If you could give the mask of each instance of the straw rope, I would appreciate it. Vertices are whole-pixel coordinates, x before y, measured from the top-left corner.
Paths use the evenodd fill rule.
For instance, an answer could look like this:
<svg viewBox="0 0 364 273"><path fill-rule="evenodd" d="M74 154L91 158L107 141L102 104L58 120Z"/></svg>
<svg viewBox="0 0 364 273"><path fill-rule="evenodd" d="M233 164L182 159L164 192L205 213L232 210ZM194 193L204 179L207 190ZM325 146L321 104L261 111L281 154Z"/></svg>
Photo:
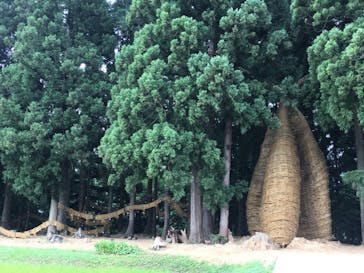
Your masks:
<svg viewBox="0 0 364 273"><path fill-rule="evenodd" d="M324 156L321 151L305 118L299 110L295 109L296 114L291 116L291 121L296 137L298 146L298 150L301 161L302 184L301 197L301 210L300 223L298 235L310 239L329 239L332 233L331 226L331 213L329 191L329 176Z"/></svg>
<svg viewBox="0 0 364 273"><path fill-rule="evenodd" d="M94 229L85 231L87 235L97 235L101 233L104 233L109 223L110 219L119 217L122 214L128 211L133 210L146 210L155 207L157 207L160 203L165 201L170 203L172 208L174 208L179 215L183 217L188 217L187 213L185 213L179 204L174 201L169 197L163 197L147 204L143 204L128 206L111 213L95 215L80 212L68 207L61 203L58 204L58 208L62 209L68 216L72 221L75 217L79 218L84 219L87 226L92 226L103 225ZM72 234L78 231L76 229L68 226L57 221L45 221L40 225L34 228L24 232L18 232L10 230L0 227L0 234L12 238L26 238L32 235L35 235L41 231L49 226L55 226L59 230L66 230Z"/></svg>
<svg viewBox="0 0 364 273"><path fill-rule="evenodd" d="M299 222L300 204L300 166L295 138L289 124L288 109L282 105L279 111L278 116L282 124L276 131L275 141L271 149L268 159L266 169L266 174L264 180L261 211L261 223L263 231L269 234L272 241L286 246L296 236Z"/></svg>
<svg viewBox="0 0 364 273"><path fill-rule="evenodd" d="M142 204L127 206L116 211L110 213L94 215L80 212L68 207L61 203L58 204L58 208L63 209L69 216L72 220L75 217L83 219L90 225L94 225L98 221L107 221L113 218L118 218L122 214L128 211L135 210L146 210L157 206L164 201L169 202L179 215L183 217L188 217L187 213L184 212L180 205L171 199L171 197L163 197L151 202L146 204Z"/></svg>
<svg viewBox="0 0 364 273"><path fill-rule="evenodd" d="M274 141L274 131L269 129L266 132L265 137L260 149L260 154L256 165L253 174L249 188L246 205L246 214L249 233L253 235L257 231L261 231L260 218L260 211L261 203L264 181L265 174L267 161L271 147Z"/></svg>
<svg viewBox="0 0 364 273"><path fill-rule="evenodd" d="M24 232L18 232L6 229L2 227L0 227L0 234L10 238L26 238L36 234L45 229L49 226L54 226L59 230L66 230L72 234L76 233L78 231L77 230L73 228L63 224L57 221L45 221L40 225L34 228ZM84 232L88 235L96 235L96 236L100 233L106 232L105 231L103 227L100 227L95 229L86 231Z"/></svg>

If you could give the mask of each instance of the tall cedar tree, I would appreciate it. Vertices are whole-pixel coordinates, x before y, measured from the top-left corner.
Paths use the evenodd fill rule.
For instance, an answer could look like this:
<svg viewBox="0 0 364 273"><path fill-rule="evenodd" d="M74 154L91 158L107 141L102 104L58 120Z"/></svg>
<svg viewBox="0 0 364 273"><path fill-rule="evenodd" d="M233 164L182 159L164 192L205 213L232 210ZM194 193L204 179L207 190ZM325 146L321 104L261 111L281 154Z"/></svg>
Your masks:
<svg viewBox="0 0 364 273"><path fill-rule="evenodd" d="M117 40L108 3L101 1L86 0L88 1L43 1L34 5L24 24L20 24L17 29L12 63L2 70L2 96L15 107L6 113L9 120L17 118L17 123L10 124L3 130L9 143L6 148L18 156L11 166L5 166L7 177L12 183L13 189L36 203L49 193L52 197L51 208L56 209L55 203L56 199L67 204L73 182L83 168L86 180L98 179L101 163L96 152L101 137L107 124L105 114L110 88L108 73L112 68L112 61ZM62 210L58 215L58 220L64 221ZM57 214L51 211L50 215L54 221Z"/></svg>
<svg viewBox="0 0 364 273"><path fill-rule="evenodd" d="M2 84L0 87L0 133L2 141L0 144L0 187L3 181L4 184L4 191L1 221L1 225L4 227L9 228L11 205L12 201L11 198L13 190L11 188L12 185L10 177L14 174L14 167L18 162L18 151L15 142L16 136L15 131L18 127L21 119L21 115L19 107L9 97L9 93L4 86L14 84L12 83L5 83L5 78L1 72L0 76L0 80ZM33 3L33 1L24 1L20 0L16 1L0 1L0 14L2 15L0 19L0 68L1 70L11 63L13 58L13 50L15 39L15 34L18 24L26 22L26 18L29 14Z"/></svg>
<svg viewBox="0 0 364 273"><path fill-rule="evenodd" d="M219 152L203 133L198 134L190 131L180 122L179 117L173 110L174 104L174 80L186 75L187 69L183 64L193 52L198 52L202 44L202 34L206 31L203 26L193 19L182 15L178 3L163 3L159 8L151 9L152 13L139 17L140 10L135 8L139 1L133 1L129 13L129 19L133 22L143 21L151 17L151 22L139 26L139 30L135 33L132 44L123 46L116 59L116 68L119 75L118 83L112 90L112 98L109 105L108 115L111 123L110 127L106 132L99 149L105 161L113 170L114 174L110 177L111 183L116 182L122 175L126 177L126 188L131 193L138 184L143 184L145 188L149 180L157 180L163 192L170 191L177 201L185 195L185 187L191 183L192 170L208 167L212 173L219 161ZM190 240L197 242L201 241L202 224L193 224ZM198 186L197 171L194 171L193 183ZM197 208L201 207L201 199L199 194L196 198ZM194 222L200 220L191 213ZM205 160L201 160L201 154L205 156ZM196 228L198 232L192 232Z"/></svg>
<svg viewBox="0 0 364 273"><path fill-rule="evenodd" d="M342 1L307 1L295 0L291 2L292 21L301 35L301 44L311 45L307 51L309 77L303 86L308 99L308 104L316 109L315 115L317 123L325 130L335 124L347 133L349 129L354 128L357 159L357 169L361 171L364 167L364 157L362 105L363 81L360 76L363 70L363 62L361 58L363 54L362 29L363 12L364 6L363 2L358 0ZM361 208L362 238L364 238L364 194L361 194L360 200ZM363 186L362 182L356 185L356 189L359 193L363 191Z"/></svg>
<svg viewBox="0 0 364 273"><path fill-rule="evenodd" d="M329 31L325 31L316 38L313 44L308 50L308 55L312 80L318 82L320 92L321 96L316 105L320 111L320 116L325 117L325 115L330 116L342 130L347 131L354 126L355 138L355 143L357 159L357 170L364 170L364 152L363 131L362 127L364 123L364 102L363 98L364 88L364 81L362 75L364 71L364 51L363 47L364 33L363 29L364 25L364 17L358 19L351 23L346 25L344 29L334 28ZM364 239L364 191L363 174L361 173L358 185L354 185L360 197L362 236Z"/></svg>
<svg viewBox="0 0 364 273"><path fill-rule="evenodd" d="M235 127L243 134L252 127L263 123L274 124L265 97L266 91L285 80L286 70L275 64L281 61L291 65L291 57L288 53L292 45L284 27L285 22L275 13L274 5L269 2L272 12L264 1L248 0L241 4L236 1L219 2L199 1L132 1L128 15L129 21L138 31L135 32L133 43L123 47L117 57L118 84L113 88L108 114L111 124L104 137L100 149L105 162L110 165L115 173L111 178L117 180L122 175L127 176L127 184L130 191L138 183L146 184L149 179L156 179L161 181L166 190L171 190L177 200L184 195L183 188L191 182L191 195L190 240L194 242L202 241L202 195L205 203L222 205L220 228L220 234L227 237L229 208L228 203L232 196L232 191L228 187L230 180L232 133ZM226 175L221 175L221 165L224 161ZM223 137L216 133L216 128L223 128ZM224 147L222 153L213 147ZM224 183L216 183L220 178ZM218 162L222 154L224 159Z"/></svg>

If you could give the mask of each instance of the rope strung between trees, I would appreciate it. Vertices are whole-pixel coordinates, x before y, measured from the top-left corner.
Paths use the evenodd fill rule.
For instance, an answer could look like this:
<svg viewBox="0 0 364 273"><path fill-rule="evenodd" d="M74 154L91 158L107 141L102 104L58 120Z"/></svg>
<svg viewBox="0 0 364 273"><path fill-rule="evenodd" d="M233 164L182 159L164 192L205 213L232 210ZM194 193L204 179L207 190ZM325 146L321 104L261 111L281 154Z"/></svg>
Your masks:
<svg viewBox="0 0 364 273"><path fill-rule="evenodd" d="M38 226L34 228L24 232L18 232L6 229L2 227L0 227L0 234L10 238L26 238L36 234L45 229L49 226L54 226L59 230L65 230L73 234L77 232L77 229L68 226L57 221L45 221L45 222ZM90 230L84 232L88 235L93 235L97 236L100 233L106 232L105 231L104 227L98 227L98 228L91 230Z"/></svg>
<svg viewBox="0 0 364 273"><path fill-rule="evenodd" d="M108 224L110 219L117 218L122 214L128 211L135 210L146 210L151 208L156 207L161 203L165 201L171 204L171 207L175 209L178 214L182 217L188 217L188 213L184 212L180 205L171 199L171 197L163 197L152 202L146 204L142 204L127 206L114 212L105 214L100 214L96 215L80 212L68 207L61 203L58 204L58 208L61 209L68 214L71 220L75 217L81 218L86 220L86 224L91 225L97 225L99 224L103 226L90 230L84 232L88 235L93 235L97 236L101 233L104 233ZM26 238L36 234L45 229L49 226L55 226L59 230L65 230L73 234L77 232L77 229L68 226L57 221L46 221L34 228L23 232L18 232L10 230L0 227L0 234L10 238Z"/></svg>
<svg viewBox="0 0 364 273"><path fill-rule="evenodd" d="M139 204L135 205L127 206L116 211L110 213L94 215L80 212L68 207L61 203L58 204L58 208L64 210L70 217L72 219L76 217L84 219L90 223L90 221L100 221L102 222L107 221L113 218L118 218L120 215L132 210L145 210L156 207L161 203L165 201L171 204L171 205L181 217L188 217L188 213L184 212L180 205L172 200L171 197L162 197L152 202L145 204Z"/></svg>

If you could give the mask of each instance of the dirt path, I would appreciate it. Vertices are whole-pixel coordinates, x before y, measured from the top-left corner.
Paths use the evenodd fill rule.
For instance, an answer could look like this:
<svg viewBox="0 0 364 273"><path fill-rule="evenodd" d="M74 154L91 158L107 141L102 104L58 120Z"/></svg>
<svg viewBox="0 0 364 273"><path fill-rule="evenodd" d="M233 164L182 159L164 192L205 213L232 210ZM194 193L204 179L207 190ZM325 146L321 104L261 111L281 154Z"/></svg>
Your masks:
<svg viewBox="0 0 364 273"><path fill-rule="evenodd" d="M341 272L350 273L364 273L364 252L362 248L361 253L331 252L292 252L282 253L277 260L275 267L274 273L299 273L318 272L343 273Z"/></svg>
<svg viewBox="0 0 364 273"><path fill-rule="evenodd" d="M259 260L268 265L276 261L276 267L274 272L278 273L323 272L347 272L349 273L364 272L364 246L352 246L344 245L334 242L325 242L309 241L297 238L292 245L285 249L275 250L253 251L242 247L242 239L238 239L231 243L223 245L207 245L201 244L197 245L187 244L169 244L166 248L159 251L152 251L159 255L166 254L188 256L201 261L207 261L214 264L244 264L251 261ZM45 237L37 237L26 239L11 239L0 237L0 245L7 246L14 246L46 248L93 250L96 242L100 240L110 240L110 238L97 238L77 239L66 237L62 243L49 243ZM153 242L152 239L127 240L115 238L113 240L120 241L124 241L129 244L136 245L149 252Z"/></svg>

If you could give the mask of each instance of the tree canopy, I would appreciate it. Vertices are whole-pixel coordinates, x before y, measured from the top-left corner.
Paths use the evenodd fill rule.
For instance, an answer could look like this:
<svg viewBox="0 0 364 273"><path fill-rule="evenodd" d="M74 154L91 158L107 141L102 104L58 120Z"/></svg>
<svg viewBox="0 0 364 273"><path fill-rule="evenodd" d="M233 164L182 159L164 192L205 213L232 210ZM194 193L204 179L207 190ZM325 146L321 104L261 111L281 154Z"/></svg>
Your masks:
<svg viewBox="0 0 364 273"><path fill-rule="evenodd" d="M201 242L214 232L227 237L229 228L236 235L246 234L245 204L246 194L266 128L276 128L280 126L275 114L280 104L298 106L306 117L328 161L335 237L356 243L360 241L359 203L354 194L363 190L364 148L363 135L364 113L364 30L363 4L361 0L339 1L264 0L194 1L134 0L100 1L92 0L78 1L72 0L48 1L0 0L0 198L3 211L2 222L10 223L7 216L15 213L8 204L15 204L7 197L14 193L27 203L18 210L20 214L32 210L45 216L52 214L48 204L58 201L82 211L96 213L105 210L109 211L129 204L150 202L164 196L185 204L184 209L190 216L189 220L177 218L165 202L163 216L157 217L157 209L152 213L129 213L129 224L135 220L137 233L146 222L155 226L174 224L187 229L192 242ZM112 229L124 228L126 219L112 222ZM344 222L343 208L353 213L346 216L352 220ZM364 223L364 197L363 193L362 218ZM355 187L353 192L344 181Z"/></svg>

